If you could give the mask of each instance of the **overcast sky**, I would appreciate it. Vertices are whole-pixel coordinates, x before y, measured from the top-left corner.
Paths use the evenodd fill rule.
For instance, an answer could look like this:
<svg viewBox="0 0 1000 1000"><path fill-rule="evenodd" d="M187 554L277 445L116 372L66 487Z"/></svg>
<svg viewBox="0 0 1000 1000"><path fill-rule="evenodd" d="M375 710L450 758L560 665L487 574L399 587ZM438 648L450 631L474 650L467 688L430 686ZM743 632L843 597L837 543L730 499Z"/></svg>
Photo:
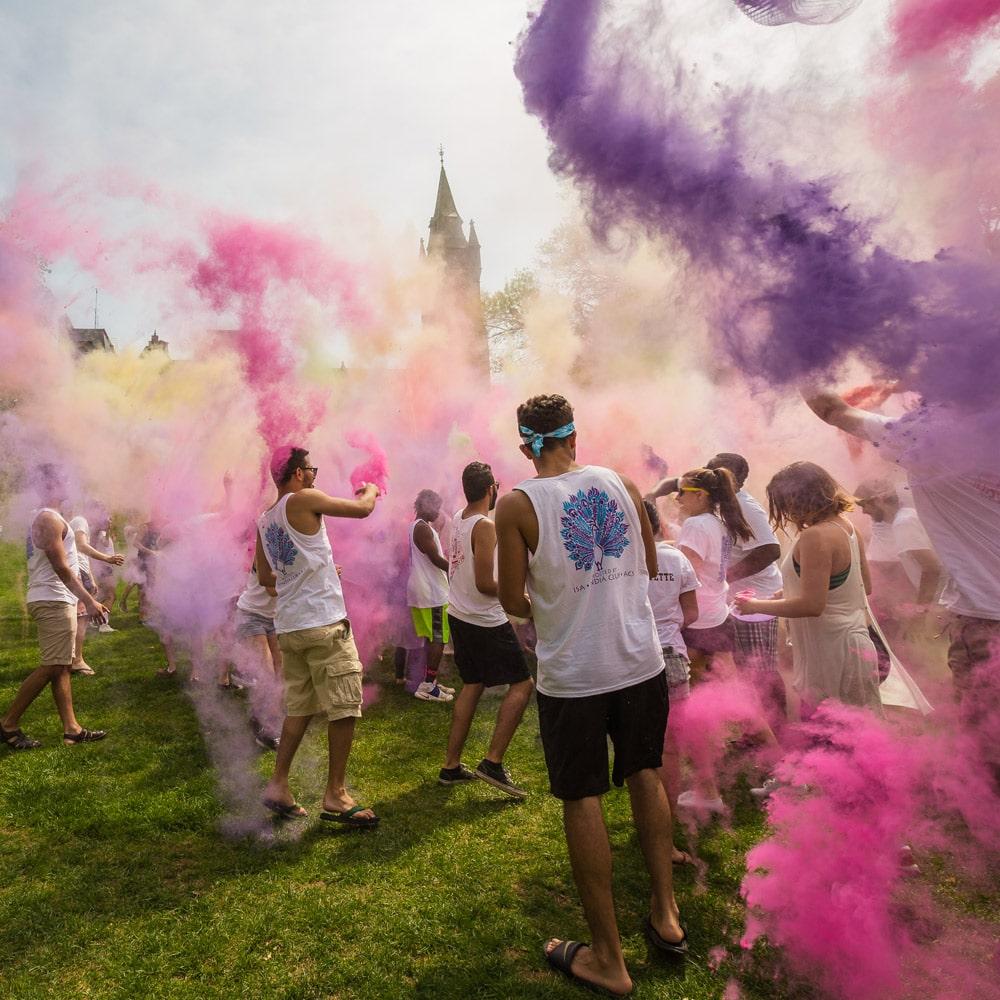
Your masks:
<svg viewBox="0 0 1000 1000"><path fill-rule="evenodd" d="M546 165L547 147L539 124L525 114L510 64L528 4L517 0L372 0L357 4L333 0L147 0L0 2L0 195L8 194L20 170L37 163L58 172L116 167L219 209L277 220L306 218L339 228L380 226L389 237L412 238L413 252L432 212L438 176L438 143L444 143L447 171L461 215L475 219L483 250L483 287L494 290L518 267L530 265L537 246L566 214L569 204ZM102 294L101 321L120 345L144 332L128 328L152 317ZM70 311L76 325L91 325L93 293L82 288ZM344 231L330 235L342 249Z"/></svg>

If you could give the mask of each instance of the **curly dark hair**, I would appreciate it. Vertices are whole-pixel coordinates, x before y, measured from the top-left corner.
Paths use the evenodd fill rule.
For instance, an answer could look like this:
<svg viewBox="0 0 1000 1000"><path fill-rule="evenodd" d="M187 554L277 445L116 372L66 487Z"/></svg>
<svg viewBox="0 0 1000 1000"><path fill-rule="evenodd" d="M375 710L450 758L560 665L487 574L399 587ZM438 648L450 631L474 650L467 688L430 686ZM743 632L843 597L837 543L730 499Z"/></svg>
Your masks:
<svg viewBox="0 0 1000 1000"><path fill-rule="evenodd" d="M548 433L574 421L573 410L567 399L560 394L533 396L517 407L517 418L519 426L524 426L539 433ZM543 443L543 449L563 445L563 440L547 439Z"/></svg>

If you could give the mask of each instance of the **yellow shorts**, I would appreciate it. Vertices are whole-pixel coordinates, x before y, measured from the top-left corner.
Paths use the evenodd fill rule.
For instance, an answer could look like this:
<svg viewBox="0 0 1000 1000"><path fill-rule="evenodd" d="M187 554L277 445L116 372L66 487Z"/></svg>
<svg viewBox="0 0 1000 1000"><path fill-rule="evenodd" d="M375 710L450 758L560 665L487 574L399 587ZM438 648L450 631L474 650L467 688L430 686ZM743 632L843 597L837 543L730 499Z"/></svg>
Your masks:
<svg viewBox="0 0 1000 1000"><path fill-rule="evenodd" d="M29 602L27 606L29 613L37 625L38 639L41 654L40 665L45 666L72 666L77 626L77 603L74 597L73 604L57 601L45 601Z"/></svg>
<svg viewBox="0 0 1000 1000"><path fill-rule="evenodd" d="M362 694L362 669L349 621L345 619L334 624L278 634L278 643L283 655L285 705L287 714L294 717L310 716L324 711L329 721L361 716Z"/></svg>
<svg viewBox="0 0 1000 1000"><path fill-rule="evenodd" d="M450 641L450 625L447 613L448 604L439 607L427 608L410 607L415 634L419 637L426 639L431 642L446 644Z"/></svg>

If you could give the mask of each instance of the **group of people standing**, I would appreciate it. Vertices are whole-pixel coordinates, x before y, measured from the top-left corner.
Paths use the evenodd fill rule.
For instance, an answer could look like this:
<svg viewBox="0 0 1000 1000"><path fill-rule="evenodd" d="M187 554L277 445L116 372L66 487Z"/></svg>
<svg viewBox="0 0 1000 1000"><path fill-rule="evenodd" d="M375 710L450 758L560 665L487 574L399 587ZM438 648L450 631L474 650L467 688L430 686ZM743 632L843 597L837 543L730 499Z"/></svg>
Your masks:
<svg viewBox="0 0 1000 1000"><path fill-rule="evenodd" d="M520 449L536 472L503 495L489 465L476 461L462 471L465 506L452 517L447 555L436 530L442 499L430 489L419 493L409 534L410 562L407 596L413 628L427 648L418 699L454 704L450 732L438 781L447 786L481 779L512 797L524 798L503 758L534 690L551 793L562 801L568 854L591 935L590 944L553 938L543 948L549 965L572 978L620 996L633 987L622 953L612 892L611 851L600 800L613 784L626 787L652 890L644 931L652 947L669 958L684 957L688 939L673 889L672 805L713 807L718 793L695 789L678 796L668 720L702 677L731 669L750 681L762 707L758 736L775 744L786 714L779 621L786 618L793 659L793 682L806 716L827 698L881 713L884 703L929 711L927 701L893 654L867 600L873 585L864 546L847 514L853 500L821 466L799 461L779 471L767 485L768 512L744 489L750 467L742 456L725 452L681 476L662 479L645 498L631 480L605 467L577 465L574 413L564 396L533 396L516 410ZM238 604L238 632L279 662L285 705L274 771L264 791L263 806L285 820L307 814L290 790L290 767L312 717L326 715L330 763L320 819L357 828L377 827L380 817L346 790L347 764L362 703L362 669L323 517L366 518L375 510L379 487L364 483L351 500L329 496L315 487L317 470L303 447L276 452L270 468L279 496L257 520L253 570ZM948 660L965 699L1000 639L1000 550L996 537L970 539L960 519L947 512L936 480L911 484L919 514L926 502L935 512L915 549L918 599L930 601L947 575L956 624ZM38 623L43 663L25 682L2 721L1 739L16 750L38 745L17 728L22 712L45 685L51 682L68 744L100 739L106 734L81 728L73 715L68 681L77 601L95 621L107 615L78 576L77 538L54 506L35 515L29 548L29 610ZM487 750L474 770L460 760L484 689L507 684ZM830 395L813 395L807 402L825 420L845 430L876 438L887 426ZM978 475L973 483L978 524L1000 525L1000 492ZM437 678L444 648L450 640L463 688L456 694ZM537 672L534 682L512 621L533 623ZM873 513L899 518L884 490L869 489L860 501ZM672 542L658 499L675 495L682 523ZM797 535L784 555L775 532L791 528ZM997 708L978 699L970 721Z"/></svg>

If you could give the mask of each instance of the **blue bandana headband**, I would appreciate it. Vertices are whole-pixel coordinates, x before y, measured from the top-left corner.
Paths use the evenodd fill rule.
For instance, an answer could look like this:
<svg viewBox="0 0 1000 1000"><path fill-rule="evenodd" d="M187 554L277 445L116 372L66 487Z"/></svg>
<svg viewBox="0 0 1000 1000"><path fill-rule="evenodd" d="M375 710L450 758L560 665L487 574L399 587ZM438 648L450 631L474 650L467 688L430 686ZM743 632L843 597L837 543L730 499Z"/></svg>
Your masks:
<svg viewBox="0 0 1000 1000"><path fill-rule="evenodd" d="M545 438L563 439L575 432L575 424L571 422L550 432L540 433L522 425L518 426L523 443L531 448L532 452L536 458L540 456Z"/></svg>

